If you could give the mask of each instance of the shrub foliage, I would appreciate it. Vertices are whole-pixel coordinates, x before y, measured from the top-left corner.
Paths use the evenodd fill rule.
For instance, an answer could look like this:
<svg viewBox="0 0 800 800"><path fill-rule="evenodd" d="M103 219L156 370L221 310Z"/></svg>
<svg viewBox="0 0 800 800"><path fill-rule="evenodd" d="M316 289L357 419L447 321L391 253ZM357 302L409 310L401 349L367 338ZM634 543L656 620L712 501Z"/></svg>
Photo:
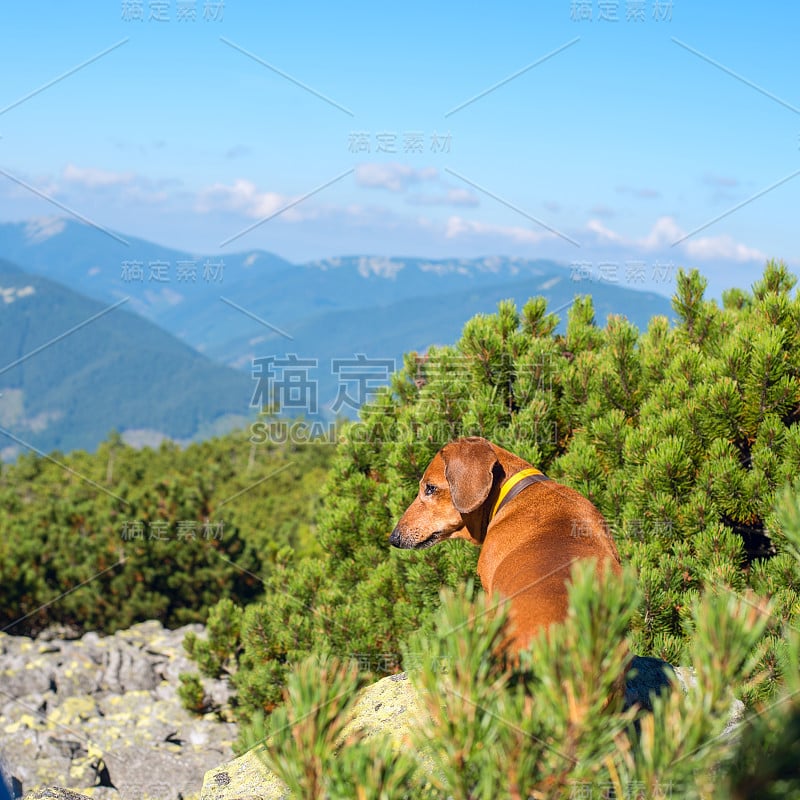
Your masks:
<svg viewBox="0 0 800 800"><path fill-rule="evenodd" d="M169 627L205 620L209 610L225 597L244 603L262 594L262 580L287 551L302 555L317 552L312 518L332 447L251 446L244 432L181 448L171 443L136 451L114 434L92 455L79 450L70 454L26 455L0 470L0 629L16 634L34 634L51 625L62 625L78 634L91 629L109 633L138 621L157 618Z"/></svg>
<svg viewBox="0 0 800 800"><path fill-rule="evenodd" d="M455 346L433 348L423 356L410 353L391 384L342 435L325 489L318 519L321 556L282 562L266 584L266 599L241 611L237 684L242 721L279 703L288 665L324 648L343 659L352 658L375 676L401 668L401 644L413 631L430 631L442 586L475 595L463 582L474 573L478 551L458 540L419 553L390 549L386 536L415 494L424 468L441 445L461 435L481 435L512 451L589 497L606 516L623 558L639 576L640 600L630 622L631 650L679 664L689 657L697 625L691 609L705 590L772 598L775 622L765 628L758 643L759 665L769 679L743 691L751 703L773 691L781 670L781 625L797 620L799 573L772 509L776 492L800 471L800 299L792 291L795 281L782 263L770 262L751 292L726 292L722 306L704 298L705 282L697 272L680 272L673 302L675 321L656 316L642 333L622 318L611 316L605 327L597 326L590 297L577 297L568 314L565 334L556 333L558 319L538 297L518 311L511 302L501 303L496 314L471 318Z"/></svg>

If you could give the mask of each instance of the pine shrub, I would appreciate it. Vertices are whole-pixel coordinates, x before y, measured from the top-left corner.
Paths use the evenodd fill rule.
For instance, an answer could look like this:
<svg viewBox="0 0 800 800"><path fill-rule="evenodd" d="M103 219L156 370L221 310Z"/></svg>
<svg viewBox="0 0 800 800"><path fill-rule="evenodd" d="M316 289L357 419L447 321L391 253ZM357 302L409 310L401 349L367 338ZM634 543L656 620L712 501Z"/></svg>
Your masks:
<svg viewBox="0 0 800 800"><path fill-rule="evenodd" d="M618 316L598 327L590 297L578 297L568 313L565 335L557 333L558 320L538 297L518 311L510 301L501 303L496 314L473 317L457 344L409 354L388 389L342 432L317 519L320 556L290 562L267 579L265 601L249 607L243 615L239 686L241 720L278 703L288 664L323 649L355 661L374 678L402 668L401 643L414 631L430 632L442 587L477 597L464 581L474 575L478 550L458 540L419 553L390 549L386 538L416 492L420 475L439 448L460 435L481 435L514 452L591 499L606 517L623 558L639 576L640 600L630 619L631 650L681 663L690 658L697 627L692 611L699 597L710 590L773 599L775 620L754 645L769 679L744 694L749 703L774 693L782 670L780 629L798 620L797 567L771 514L776 492L800 471L800 305L792 277L782 263L770 262L751 292L727 293L722 307L704 298L705 281L696 271L679 273L672 322L657 316L642 333Z"/></svg>

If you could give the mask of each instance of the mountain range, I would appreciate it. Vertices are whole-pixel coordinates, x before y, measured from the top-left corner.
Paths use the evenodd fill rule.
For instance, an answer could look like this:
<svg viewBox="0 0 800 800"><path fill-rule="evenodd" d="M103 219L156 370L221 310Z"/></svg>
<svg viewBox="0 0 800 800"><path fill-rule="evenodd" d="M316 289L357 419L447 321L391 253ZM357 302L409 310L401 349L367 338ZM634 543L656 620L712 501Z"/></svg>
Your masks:
<svg viewBox="0 0 800 800"><path fill-rule="evenodd" d="M258 386L281 392L284 410L308 414L354 413L356 403L335 403L342 396L357 401L367 373L374 386L406 352L457 341L464 323L477 313L492 313L501 299L514 299L520 307L532 296L542 295L563 320L576 294L592 294L600 325L609 313L621 313L642 329L654 314L672 315L669 298L613 283L577 281L571 269L550 261L500 257L446 260L356 255L296 265L267 252L257 250L214 256L184 252L63 218L0 224L0 363L0 427L38 450L94 448L114 427L131 441L196 438L238 422L255 412L250 403ZM23 446L11 439L6 457Z"/></svg>
<svg viewBox="0 0 800 800"><path fill-rule="evenodd" d="M0 259L0 453L6 460L25 450L48 452L54 450L92 449L115 428L130 442L155 444L164 436L184 441L246 422L249 413L250 379L240 371L215 363L147 320L125 309L124 300L110 307L48 279L22 271Z"/></svg>

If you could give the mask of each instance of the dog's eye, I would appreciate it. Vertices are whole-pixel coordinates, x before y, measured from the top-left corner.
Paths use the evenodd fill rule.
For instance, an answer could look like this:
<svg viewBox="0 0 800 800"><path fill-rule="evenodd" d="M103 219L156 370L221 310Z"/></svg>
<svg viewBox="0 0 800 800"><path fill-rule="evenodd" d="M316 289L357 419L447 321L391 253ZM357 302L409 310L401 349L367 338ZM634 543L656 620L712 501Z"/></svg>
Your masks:
<svg viewBox="0 0 800 800"><path fill-rule="evenodd" d="M429 483L427 483L424 488L424 492L426 496L428 496L433 495L436 491L436 486L433 485Z"/></svg>

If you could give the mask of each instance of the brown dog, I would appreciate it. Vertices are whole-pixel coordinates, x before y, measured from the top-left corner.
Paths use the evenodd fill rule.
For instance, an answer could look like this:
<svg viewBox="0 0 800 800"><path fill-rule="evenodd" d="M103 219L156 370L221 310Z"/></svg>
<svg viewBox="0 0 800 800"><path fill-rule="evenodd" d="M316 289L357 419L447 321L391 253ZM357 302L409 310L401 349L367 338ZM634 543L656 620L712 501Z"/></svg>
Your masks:
<svg viewBox="0 0 800 800"><path fill-rule="evenodd" d="M621 570L619 556L604 519L594 505L576 491L552 481L522 459L480 437L468 437L448 444L437 453L421 478L419 494L400 519L388 541L397 548L424 549L448 538L463 538L482 548L478 562L478 575L487 594L497 592L510 601L510 619L512 626L512 651L524 649L538 630L565 619L568 605L567 585L571 565L579 558L594 558L599 571L608 565L618 574Z"/></svg>

